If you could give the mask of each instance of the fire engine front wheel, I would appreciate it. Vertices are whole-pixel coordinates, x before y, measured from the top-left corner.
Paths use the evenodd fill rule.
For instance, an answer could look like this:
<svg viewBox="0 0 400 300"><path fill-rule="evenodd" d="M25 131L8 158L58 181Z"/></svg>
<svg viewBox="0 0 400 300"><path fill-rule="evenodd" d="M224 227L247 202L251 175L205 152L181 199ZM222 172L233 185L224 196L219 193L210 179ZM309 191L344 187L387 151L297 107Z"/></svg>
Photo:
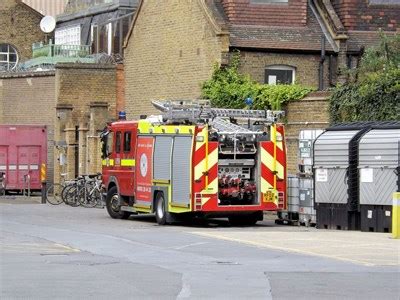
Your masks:
<svg viewBox="0 0 400 300"><path fill-rule="evenodd" d="M118 193L117 187L113 187L108 190L108 191L106 199L106 207L109 214L112 218L117 219L125 219L129 218L130 214L129 212L123 211L121 209L121 203L119 197L120 197Z"/></svg>
<svg viewBox="0 0 400 300"><path fill-rule="evenodd" d="M163 225L167 224L167 215L165 207L165 201L163 193L159 192L160 193L157 193L155 201L155 212L156 220L159 225Z"/></svg>

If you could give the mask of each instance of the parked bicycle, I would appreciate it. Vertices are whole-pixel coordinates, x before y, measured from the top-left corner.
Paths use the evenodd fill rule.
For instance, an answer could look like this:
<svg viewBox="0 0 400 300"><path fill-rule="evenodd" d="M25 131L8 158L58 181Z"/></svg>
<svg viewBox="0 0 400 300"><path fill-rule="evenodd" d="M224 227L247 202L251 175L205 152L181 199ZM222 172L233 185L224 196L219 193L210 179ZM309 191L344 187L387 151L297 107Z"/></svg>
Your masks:
<svg viewBox="0 0 400 300"><path fill-rule="evenodd" d="M3 195L4 197L6 190L6 181L5 174L4 172L0 172L0 195Z"/></svg>
<svg viewBox="0 0 400 300"><path fill-rule="evenodd" d="M55 184L49 187L47 194L47 201L51 204L58 205L64 202L66 204L75 207L81 205L85 207L92 207L99 206L104 207L103 191L102 186L101 174L99 173L94 175L88 175L80 176L72 181L67 181L63 184Z"/></svg>

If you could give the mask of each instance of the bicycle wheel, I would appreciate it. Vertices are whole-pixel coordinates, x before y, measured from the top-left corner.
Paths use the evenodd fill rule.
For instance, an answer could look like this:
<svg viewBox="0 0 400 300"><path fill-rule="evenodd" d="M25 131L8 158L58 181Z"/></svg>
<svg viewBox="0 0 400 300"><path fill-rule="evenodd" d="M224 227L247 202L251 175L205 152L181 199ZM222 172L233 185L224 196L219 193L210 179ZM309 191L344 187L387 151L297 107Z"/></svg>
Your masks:
<svg viewBox="0 0 400 300"><path fill-rule="evenodd" d="M79 190L78 190L76 185L71 185L64 193L64 203L73 207L76 207L80 205L79 198Z"/></svg>
<svg viewBox="0 0 400 300"><path fill-rule="evenodd" d="M95 188L92 184L88 184L88 185L80 190L79 200L81 205L87 208L91 208L96 206L97 204L97 196L95 193ZM86 194L85 192L86 190Z"/></svg>
<svg viewBox="0 0 400 300"><path fill-rule="evenodd" d="M58 205L62 203L63 201L61 197L61 192L63 188L61 184L56 184L58 183L51 185L50 185L47 190L46 193L46 202L47 202L53 205Z"/></svg>

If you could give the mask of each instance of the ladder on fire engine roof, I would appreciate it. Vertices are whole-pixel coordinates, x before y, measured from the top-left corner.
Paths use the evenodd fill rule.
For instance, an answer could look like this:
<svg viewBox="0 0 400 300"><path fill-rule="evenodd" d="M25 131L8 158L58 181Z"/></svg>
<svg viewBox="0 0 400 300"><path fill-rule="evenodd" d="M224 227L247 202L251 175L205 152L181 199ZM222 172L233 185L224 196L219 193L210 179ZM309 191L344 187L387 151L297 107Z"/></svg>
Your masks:
<svg viewBox="0 0 400 300"><path fill-rule="evenodd" d="M284 111L259 110L237 109L212 108L209 100L168 100L166 101L152 101L153 106L164 113L163 115L164 119L174 121L183 121L188 120L194 122L201 120L211 119L215 121L216 117L221 121L216 120L221 123L223 118L248 119L272 124L276 122L279 117L284 116ZM231 125L240 127L243 132L243 127L228 122L224 122L224 126Z"/></svg>

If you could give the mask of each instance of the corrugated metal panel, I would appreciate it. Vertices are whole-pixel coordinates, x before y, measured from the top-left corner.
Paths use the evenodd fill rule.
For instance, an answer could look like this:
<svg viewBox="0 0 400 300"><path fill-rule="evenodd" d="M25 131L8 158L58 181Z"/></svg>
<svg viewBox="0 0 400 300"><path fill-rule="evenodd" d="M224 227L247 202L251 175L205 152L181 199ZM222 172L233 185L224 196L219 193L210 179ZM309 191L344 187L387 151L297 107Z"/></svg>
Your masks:
<svg viewBox="0 0 400 300"><path fill-rule="evenodd" d="M166 136L157 136L155 140L154 161L154 170L153 175L154 179L169 180L171 179L171 154L173 138Z"/></svg>
<svg viewBox="0 0 400 300"><path fill-rule="evenodd" d="M319 137L315 142L314 147L314 167L316 168L323 167L321 168L338 167L347 167L349 163L349 143L352 138L360 131L356 130L348 130L346 131L327 131L321 135Z"/></svg>
<svg viewBox="0 0 400 300"><path fill-rule="evenodd" d="M372 167L369 171L371 176L367 176L370 178L365 178L362 174L360 177L360 204L365 205L392 205L392 196L395 191L396 193L397 185L397 181L398 177L395 173L395 169L382 169L378 168L372 169ZM361 174L364 172L361 170Z"/></svg>
<svg viewBox="0 0 400 300"><path fill-rule="evenodd" d="M182 204L190 204L190 173L192 142L192 137L182 137L178 136L174 138L173 154L172 171L172 202Z"/></svg>
<svg viewBox="0 0 400 300"><path fill-rule="evenodd" d="M24 0L21 2L23 2L42 14L43 15L49 15L54 17L59 14L63 13L65 8L68 1L69 0Z"/></svg>
<svg viewBox="0 0 400 300"><path fill-rule="evenodd" d="M386 166L396 168L400 163L399 145L400 143L400 129L376 129L369 132L360 140L359 147L359 167L382 167Z"/></svg>
<svg viewBox="0 0 400 300"><path fill-rule="evenodd" d="M330 203L343 204L348 202L348 196L347 192L348 188L347 182L346 169L327 169L327 181L319 181L316 175L315 190L315 201L319 203Z"/></svg>

